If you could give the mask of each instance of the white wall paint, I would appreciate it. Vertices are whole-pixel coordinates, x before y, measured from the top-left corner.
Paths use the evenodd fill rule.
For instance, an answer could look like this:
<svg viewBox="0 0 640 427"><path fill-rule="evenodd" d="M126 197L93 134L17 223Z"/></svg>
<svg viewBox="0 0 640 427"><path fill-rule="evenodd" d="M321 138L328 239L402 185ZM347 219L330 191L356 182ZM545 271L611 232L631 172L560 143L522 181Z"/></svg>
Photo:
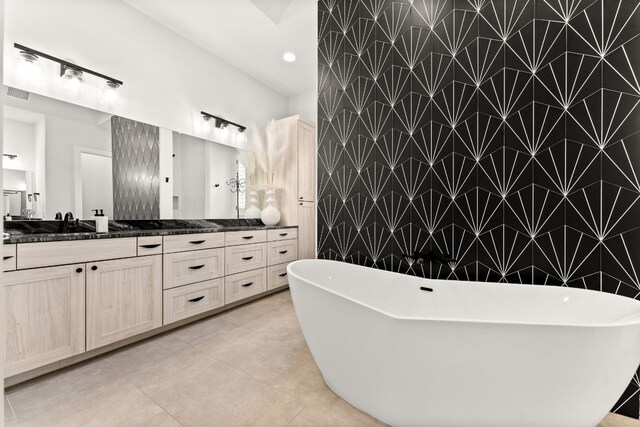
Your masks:
<svg viewBox="0 0 640 427"><path fill-rule="evenodd" d="M159 176L160 180L159 197L159 201L160 219L170 219L174 218L173 211L173 182L174 178L173 165L173 132L167 129L159 128Z"/></svg>
<svg viewBox="0 0 640 427"><path fill-rule="evenodd" d="M299 115L302 119L316 123L317 121L317 106L318 102L317 95L317 91L314 90L289 98L289 102L288 111L289 115Z"/></svg>
<svg viewBox="0 0 640 427"><path fill-rule="evenodd" d="M288 100L278 93L120 1L114 0L84 0L80 1L58 0L6 0L4 53L4 83L18 88L64 100L191 135L202 136L199 130L201 110L220 115L236 122L248 125L255 123L262 128L269 119L286 116L288 109ZM12 47L14 42L69 60L124 81L121 104L115 107L106 107L98 102L97 93L103 82L87 76L87 92L82 96L71 96L63 91L55 64L44 60L46 80L39 85L21 80L15 73L16 50Z"/></svg>

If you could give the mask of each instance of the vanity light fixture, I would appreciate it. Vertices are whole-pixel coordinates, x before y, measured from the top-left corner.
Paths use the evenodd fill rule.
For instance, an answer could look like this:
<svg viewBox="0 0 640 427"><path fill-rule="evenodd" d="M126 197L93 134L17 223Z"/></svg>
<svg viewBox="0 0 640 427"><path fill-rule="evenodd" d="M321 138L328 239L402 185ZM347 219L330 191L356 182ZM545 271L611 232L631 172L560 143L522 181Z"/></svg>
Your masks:
<svg viewBox="0 0 640 427"><path fill-rule="evenodd" d="M10 159L8 160L13 160L17 158L18 157L17 155L9 154L3 154L4 157L8 157Z"/></svg>
<svg viewBox="0 0 640 427"><path fill-rule="evenodd" d="M18 72L26 78L30 78L30 75L39 73L36 68L41 66L38 58L43 58L60 64L60 76L64 79L63 84L64 88L73 93L81 92L85 74L93 75L102 79L106 80L106 87L102 93L102 100L111 103L117 99L117 89L124 84L122 81L53 56L14 42L14 47L18 50L23 62Z"/></svg>
<svg viewBox="0 0 640 427"><path fill-rule="evenodd" d="M245 126L238 124L214 115L203 111L201 111L201 114L205 123L204 127L207 132L211 130L210 121L214 118L215 127L220 129L224 129L231 125L236 127L238 132L242 133L246 130Z"/></svg>
<svg viewBox="0 0 640 427"><path fill-rule="evenodd" d="M28 51L19 50L18 55L18 59L17 72L20 77L26 80L33 81L40 81L44 76L44 70L41 62L38 56Z"/></svg>

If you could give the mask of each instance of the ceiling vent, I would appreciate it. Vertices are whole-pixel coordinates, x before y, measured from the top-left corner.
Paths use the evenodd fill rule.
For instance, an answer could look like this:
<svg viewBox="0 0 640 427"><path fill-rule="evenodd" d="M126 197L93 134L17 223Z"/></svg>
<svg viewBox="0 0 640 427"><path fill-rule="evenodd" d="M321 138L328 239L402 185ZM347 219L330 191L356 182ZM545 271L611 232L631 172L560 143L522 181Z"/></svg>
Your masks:
<svg viewBox="0 0 640 427"><path fill-rule="evenodd" d="M9 86L7 88L7 95L27 101L28 101L30 96L30 92L19 89Z"/></svg>

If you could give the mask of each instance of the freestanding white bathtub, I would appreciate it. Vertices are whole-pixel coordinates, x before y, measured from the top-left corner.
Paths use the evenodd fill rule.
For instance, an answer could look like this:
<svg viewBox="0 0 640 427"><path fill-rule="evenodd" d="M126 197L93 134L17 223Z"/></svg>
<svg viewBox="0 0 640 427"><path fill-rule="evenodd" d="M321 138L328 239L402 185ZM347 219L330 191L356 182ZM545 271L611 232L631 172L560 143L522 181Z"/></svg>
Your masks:
<svg viewBox="0 0 640 427"><path fill-rule="evenodd" d="M341 397L363 411L392 426L519 427L594 427L603 419L627 386L640 362L640 301L605 293L560 287L443 281L423 279L334 261L304 260L288 265L289 280L294 306L308 346L328 386Z"/></svg>

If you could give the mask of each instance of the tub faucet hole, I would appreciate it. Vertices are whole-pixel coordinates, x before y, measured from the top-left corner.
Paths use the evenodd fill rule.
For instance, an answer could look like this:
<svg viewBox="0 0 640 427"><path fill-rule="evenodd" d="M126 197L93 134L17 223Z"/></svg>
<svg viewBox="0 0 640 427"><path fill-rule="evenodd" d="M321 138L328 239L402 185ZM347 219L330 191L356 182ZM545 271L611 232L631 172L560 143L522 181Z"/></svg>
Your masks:
<svg viewBox="0 0 640 427"><path fill-rule="evenodd" d="M433 289L428 287L420 287L420 290L428 292L433 292Z"/></svg>

